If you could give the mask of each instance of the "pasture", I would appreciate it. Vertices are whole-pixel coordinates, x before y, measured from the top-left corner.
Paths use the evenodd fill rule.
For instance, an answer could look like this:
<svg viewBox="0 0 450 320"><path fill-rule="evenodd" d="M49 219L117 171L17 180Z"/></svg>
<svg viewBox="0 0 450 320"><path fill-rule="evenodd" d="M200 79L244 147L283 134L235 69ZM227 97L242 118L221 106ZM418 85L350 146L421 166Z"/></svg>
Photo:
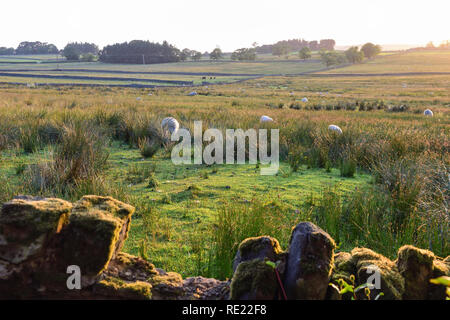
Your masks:
<svg viewBox="0 0 450 320"><path fill-rule="evenodd" d="M409 244L431 249L440 256L449 256L448 231L450 119L450 75L329 77L316 75L282 76L278 74L320 70L323 65L313 62L275 62L199 62L138 66L71 63L61 64L62 71L52 71L48 65L40 64L29 74L55 74L90 75L89 71L67 71L71 69L89 69L105 78L111 75L97 71L101 69L140 72L155 72L155 74L121 74L123 78L200 81L201 76L166 74L162 72L203 73L228 73L234 76L217 76L217 81L232 82L243 78L235 74L254 73L267 75L237 83L193 87L160 87L151 89L52 87L29 88L6 84L0 85L0 198L5 201L18 194L53 196L74 200L85 194L109 195L136 206L136 212L124 250L148 259L157 267L178 272L184 276L203 275L224 279L230 276L230 263L240 242L247 237L265 234L277 237L286 248L291 227L300 221L314 221L338 241L339 250L365 245L392 258L402 244ZM171 146L158 147L161 119L172 115L185 127L192 129L193 121L202 119L204 128L280 128L280 170L276 176L260 176L260 165L174 165L170 158ZM425 59L408 54L382 56L370 62L329 72L350 73L404 72L402 65L413 65L414 71L450 70L450 54L436 53L434 62L431 54ZM328 124L337 124L344 133L338 136L327 131ZM79 83L130 83L104 79ZM259 123L261 115L271 116L275 123ZM434 111L434 117L424 117L423 112L427 107ZM192 90L199 92L198 96L186 96ZM1 77L0 81L17 81ZM0 69L13 67L0 65Z"/></svg>

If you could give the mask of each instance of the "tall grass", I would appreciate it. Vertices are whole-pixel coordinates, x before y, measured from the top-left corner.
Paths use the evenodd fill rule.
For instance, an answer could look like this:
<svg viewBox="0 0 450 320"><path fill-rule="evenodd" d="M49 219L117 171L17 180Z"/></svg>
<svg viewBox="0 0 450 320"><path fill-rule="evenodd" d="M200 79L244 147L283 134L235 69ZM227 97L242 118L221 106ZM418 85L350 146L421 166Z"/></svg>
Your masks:
<svg viewBox="0 0 450 320"><path fill-rule="evenodd" d="M211 239L211 254L209 263L210 269L208 274L223 279L232 276L232 262L237 250L239 244L246 238L264 235L269 235L277 238L281 244L286 246L290 238L291 227L300 221L300 216L274 199L268 198L262 201L259 199L254 199L247 203L241 203L233 202L225 204L218 212L213 228Z"/></svg>
<svg viewBox="0 0 450 320"><path fill-rule="evenodd" d="M224 278L231 276L231 262L240 242L249 236L270 235L276 237L286 248L292 226L303 219L313 221L330 233L344 249L356 245L364 245L392 257L400 245L408 243L434 250L436 254L445 256L450 253L448 242L449 218L448 205L450 198L449 168L450 134L447 111L448 97L436 91L434 107L438 111L432 120L416 112L424 105L416 96L407 99L412 109L397 113L383 111L386 107L405 103L392 88L397 79L369 79L374 87L366 88L358 82L333 83L327 79L311 79L305 92L311 103L296 110L285 108L267 108L266 104L286 104L286 91L275 89L287 79L272 79L260 80L268 88L252 89L250 83L245 94L234 85L211 88L209 97L186 98L184 89L176 89L153 96L151 101L135 104L136 91L125 89L106 91L100 89L44 89L32 92L18 89L5 89L0 100L0 151L12 149L28 153L45 150L46 159L21 169L22 183L13 183L6 174L0 174L0 200L5 201L20 193L27 193L75 199L86 193L111 195L136 205L138 211L152 212L142 220L148 238L171 239L173 231L168 219L159 216L150 206L131 199L122 186L109 180L104 172L107 166L109 141L115 140L126 143L132 148L139 148L144 157L152 157L164 142L159 127L160 120L167 115L175 116L182 126L191 129L194 120L203 120L204 130L209 127L224 129L280 128L280 159L289 163L295 172L303 165L312 168L340 168L343 177L352 177L357 170L373 174L375 183L368 188L343 195L332 189L325 189L321 197L309 199L306 205L297 212L285 206L276 198L254 199L248 203L229 202L219 210L209 233L201 229L189 238L199 273ZM149 180L149 188L157 188L154 170L135 166L129 169L127 183L136 183ZM364 92L366 102L349 97L339 99L313 95L324 88L345 94L357 89ZM343 135L331 135L326 128L331 122L343 128ZM260 114L268 114L277 120L272 124L259 124ZM291 85L302 91L306 83L293 77ZM375 103L381 90L392 97ZM165 194L160 203L172 203L171 194ZM419 80L434 86L434 78ZM106 104L105 91L113 102ZM33 105L25 105L24 100L33 100Z"/></svg>

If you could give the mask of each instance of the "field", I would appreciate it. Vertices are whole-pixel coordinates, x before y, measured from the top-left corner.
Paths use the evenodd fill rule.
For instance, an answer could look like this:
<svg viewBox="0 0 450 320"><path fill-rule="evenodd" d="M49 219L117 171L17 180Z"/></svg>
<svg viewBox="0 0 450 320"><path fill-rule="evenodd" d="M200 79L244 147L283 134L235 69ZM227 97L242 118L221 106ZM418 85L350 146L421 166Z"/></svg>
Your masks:
<svg viewBox="0 0 450 320"><path fill-rule="evenodd" d="M172 81L188 81L190 85L215 84L231 83L241 80L269 75L295 74L320 70L325 67L314 54L314 59L303 61L291 57L290 60L283 60L277 57L264 55L259 57L257 61L249 62L239 62L226 59L219 61L202 60L197 62L189 61L185 62L145 65L108 64L97 62L68 62L61 58L56 59L54 55L47 56L0 56L0 82L5 82L43 84L96 84L156 86L176 86L181 84ZM160 81L168 80L164 83Z"/></svg>
<svg viewBox="0 0 450 320"><path fill-rule="evenodd" d="M401 72L417 72L450 71L450 56L449 52L413 53L385 55L367 63L329 71L335 73L368 73L359 77L309 75L293 76L292 74L323 69L319 62L206 62L140 66L108 65L97 63L61 64L62 71L52 71L53 65L0 65L0 69L32 69L33 81L39 81L39 74L70 75L192 81L199 83L202 77L191 73L225 73L233 75L216 76L216 81L232 82L220 85L189 87L172 86L142 89L101 87L29 87L0 84L0 201L6 201L18 194L37 194L75 200L86 194L110 195L137 207L124 250L148 259L158 267L180 273L184 276L203 275L224 279L230 276L230 263L240 241L247 237L265 234L275 236L286 248L292 226L301 221L314 221L338 241L340 251L357 246L366 246L393 258L401 245L410 244L431 249L439 256L449 256L448 227L450 125L450 75L394 75ZM277 176L261 176L259 164L231 165L174 165L170 159L171 145L158 146L162 138L159 122L166 116L177 117L182 127L193 128L193 121L202 119L204 128L280 128L280 167ZM131 81L106 80L77 80L77 83L125 84ZM326 130L329 124L339 125L345 133L336 136ZM30 82L27 78L13 78L2 76L0 82ZM268 125L258 122L262 114L276 120ZM425 108L433 109L434 117L423 117ZM71 79L51 79L51 82L70 83ZM126 71L131 73L101 73L102 70ZM373 76L372 73L395 73L389 76ZM199 92L198 96L186 96L192 90ZM131 72L155 72L155 74L135 74ZM244 78L254 78L243 82L233 83Z"/></svg>
<svg viewBox="0 0 450 320"><path fill-rule="evenodd" d="M353 65L345 68L340 68L339 71L325 71L325 73L335 73L335 72L351 74L352 73L399 73L422 72L450 72L450 55L448 54L448 50L432 50L428 51L422 50L424 51L403 52L389 55L382 55L366 63Z"/></svg>

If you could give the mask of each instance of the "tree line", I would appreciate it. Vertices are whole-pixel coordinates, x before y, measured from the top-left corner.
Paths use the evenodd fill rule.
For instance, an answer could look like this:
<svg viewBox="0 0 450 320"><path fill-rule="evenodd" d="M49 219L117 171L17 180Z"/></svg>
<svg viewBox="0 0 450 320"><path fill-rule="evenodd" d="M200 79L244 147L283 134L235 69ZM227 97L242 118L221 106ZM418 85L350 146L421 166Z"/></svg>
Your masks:
<svg viewBox="0 0 450 320"><path fill-rule="evenodd" d="M360 48L357 46L352 46L342 53L338 52L334 50L323 50L319 51L319 55L323 63L328 67L345 63L350 63L354 64L363 62L364 58L371 59L373 58L381 52L381 46L369 42L365 44Z"/></svg>
<svg viewBox="0 0 450 320"><path fill-rule="evenodd" d="M319 41L315 40L311 41L307 41L303 39L293 39L289 40L283 40L273 44L257 46L255 47L256 53L263 54L284 55L289 52L295 51L299 51L304 48L308 48L312 51L327 50L334 50L336 42L332 39L323 39Z"/></svg>
<svg viewBox="0 0 450 320"><path fill-rule="evenodd" d="M42 42L21 42L16 49L12 48L0 47L0 55L27 54L60 54L70 61L93 61L98 60L102 62L111 63L146 64L185 61L189 60L198 61L204 56L208 56L212 60L218 60L224 57L220 48L215 48L209 53L204 53L186 48L181 50L165 41L161 43L139 40L134 40L129 42L118 43L105 46L101 51L95 43L79 42L68 43L60 52L55 45ZM242 61L255 60L258 53L265 53L270 52L274 55L281 56L297 50L299 58L304 60L312 58L312 51L319 51L319 57L327 67L345 63L360 63L365 58L372 58L381 52L381 46L367 43L360 48L354 46L343 52L334 51L335 43L334 39L325 39L318 41L306 41L302 39L280 41L272 45L257 46L255 42L251 48L241 48L234 51L231 55L231 60Z"/></svg>
<svg viewBox="0 0 450 320"><path fill-rule="evenodd" d="M37 41L33 42L25 41L20 43L16 49L4 47L0 47L0 55L13 55L15 54L20 55L43 54L55 54L59 53L58 48L53 44L51 44L44 42Z"/></svg>

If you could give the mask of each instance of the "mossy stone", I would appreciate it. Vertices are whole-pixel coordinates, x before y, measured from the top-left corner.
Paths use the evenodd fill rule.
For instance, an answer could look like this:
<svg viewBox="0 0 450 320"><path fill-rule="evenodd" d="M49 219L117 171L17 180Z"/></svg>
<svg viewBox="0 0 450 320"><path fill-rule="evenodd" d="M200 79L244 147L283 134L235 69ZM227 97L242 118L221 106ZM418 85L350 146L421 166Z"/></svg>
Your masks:
<svg viewBox="0 0 450 320"><path fill-rule="evenodd" d="M120 251L127 236L130 225L131 216L134 211L133 207L114 199L110 197L90 196L84 196L81 200L75 203L70 217L69 224L64 233L63 250L64 262L69 265L74 264L79 266L83 275L87 278L98 275L107 267L110 260Z"/></svg>
<svg viewBox="0 0 450 320"><path fill-rule="evenodd" d="M106 277L94 285L94 290L97 294L116 299L146 300L150 300L152 297L152 286L150 283L141 281L131 282L126 282L120 279L111 277Z"/></svg>
<svg viewBox="0 0 450 320"><path fill-rule="evenodd" d="M45 244L67 224L72 204L64 200L53 198L45 198L26 196L19 196L10 201L3 204L0 216L0 258L15 264L22 262L41 251Z"/></svg>
<svg viewBox="0 0 450 320"><path fill-rule="evenodd" d="M255 258L254 260L241 262L238 266L233 276L230 288L231 300L270 300L275 298L277 293L278 285L274 269L263 261Z"/></svg>
<svg viewBox="0 0 450 320"><path fill-rule="evenodd" d="M410 245L404 245L398 251L398 258L396 262L399 271L405 280L405 290L403 295L403 299L410 300L424 300L427 296L427 289L429 285L429 281L432 275L433 267L433 262L435 258L434 254L431 251L420 249Z"/></svg>
<svg viewBox="0 0 450 320"><path fill-rule="evenodd" d="M284 285L288 299L313 300L325 300L333 265L335 242L326 232L317 226L310 222L301 222L293 230L290 240L285 274L284 275Z"/></svg>
<svg viewBox="0 0 450 320"><path fill-rule="evenodd" d="M389 259L367 248L354 248L351 252L352 257L350 263L356 267L356 286L366 283L369 277L373 275L373 269L379 270L380 275L381 285L381 289L371 289L371 299L374 299L382 291L384 295L381 299L392 300L401 300L405 290L405 280L399 272L395 263ZM363 294L363 290L361 290L358 295L360 298L364 298Z"/></svg>
<svg viewBox="0 0 450 320"><path fill-rule="evenodd" d="M254 237L248 238L242 241L238 248L236 255L233 262L233 271L235 271L238 265L244 261L247 261L257 259L261 260L267 259L271 261L275 262L283 252L279 243L277 239L267 236L261 236L259 237Z"/></svg>

